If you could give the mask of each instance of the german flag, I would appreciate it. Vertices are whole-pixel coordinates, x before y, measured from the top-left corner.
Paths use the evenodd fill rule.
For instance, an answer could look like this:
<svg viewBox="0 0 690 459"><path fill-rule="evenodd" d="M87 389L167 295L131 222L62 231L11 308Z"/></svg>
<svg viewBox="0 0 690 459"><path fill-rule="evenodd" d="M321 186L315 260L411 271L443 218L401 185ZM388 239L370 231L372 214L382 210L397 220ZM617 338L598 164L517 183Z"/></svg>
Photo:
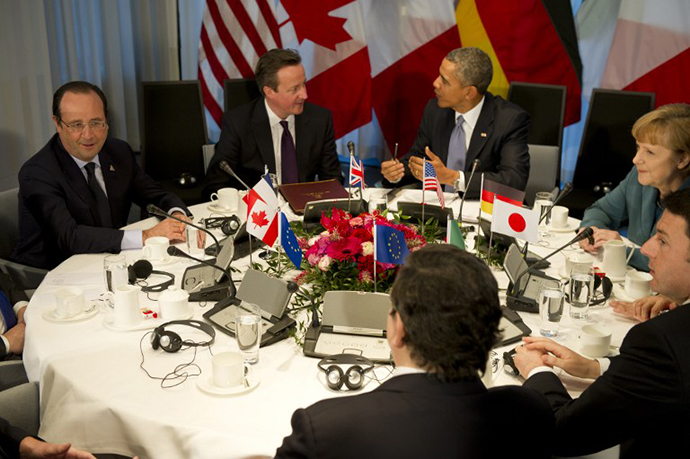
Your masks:
<svg viewBox="0 0 690 459"><path fill-rule="evenodd" d="M463 47L477 47L483 50L491 57L494 67L494 75L489 91L493 94L506 97L510 81L563 85L567 86L565 122L566 126L580 120L582 67L570 1L530 0L509 1L503 0L455 0L457 26Z"/></svg>
<svg viewBox="0 0 690 459"><path fill-rule="evenodd" d="M493 214L494 200L496 199L521 207L523 203L525 192L517 190L508 186L489 180L485 180L482 174L481 208L481 212L488 214Z"/></svg>

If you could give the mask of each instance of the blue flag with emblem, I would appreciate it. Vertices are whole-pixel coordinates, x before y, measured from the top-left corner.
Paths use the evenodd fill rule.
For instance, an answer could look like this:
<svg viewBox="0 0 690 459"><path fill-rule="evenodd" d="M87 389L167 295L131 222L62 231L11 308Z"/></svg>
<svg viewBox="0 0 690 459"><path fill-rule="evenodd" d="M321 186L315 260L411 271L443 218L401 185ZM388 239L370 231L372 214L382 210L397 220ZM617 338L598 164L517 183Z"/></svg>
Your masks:
<svg viewBox="0 0 690 459"><path fill-rule="evenodd" d="M296 237L284 213L280 212L280 242L287 256L297 269L300 269L303 257L303 253L299 245Z"/></svg>
<svg viewBox="0 0 690 459"><path fill-rule="evenodd" d="M401 231L388 226L380 225L376 225L374 241L375 245L375 260L382 263L398 264L402 264L409 253L405 240L404 233Z"/></svg>

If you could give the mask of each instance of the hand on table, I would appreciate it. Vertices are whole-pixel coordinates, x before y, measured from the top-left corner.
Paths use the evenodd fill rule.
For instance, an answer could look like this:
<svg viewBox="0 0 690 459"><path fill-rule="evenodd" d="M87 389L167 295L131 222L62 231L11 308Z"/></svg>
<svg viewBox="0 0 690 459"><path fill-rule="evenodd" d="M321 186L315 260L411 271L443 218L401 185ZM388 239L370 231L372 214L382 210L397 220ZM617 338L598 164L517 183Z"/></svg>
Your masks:
<svg viewBox="0 0 690 459"><path fill-rule="evenodd" d="M644 321L657 316L663 311L668 310L672 310L676 308L676 303L662 295L656 296L647 296L632 302L616 301L610 301L609 305L613 308L615 312L634 318L640 321Z"/></svg>
<svg viewBox="0 0 690 459"><path fill-rule="evenodd" d="M25 332L25 323L19 323L19 321L16 325L2 335L7 339L9 343L9 347L8 352L11 352L15 354L21 354L23 351Z"/></svg>
<svg viewBox="0 0 690 459"><path fill-rule="evenodd" d="M158 236L162 236L168 238L171 243L182 242L186 241L185 231L186 225L183 223L170 218L166 218L153 227L142 232L142 243L145 243L148 238ZM176 211L173 215L184 220L189 220L187 216Z"/></svg>
<svg viewBox="0 0 690 459"><path fill-rule="evenodd" d="M204 248L206 240L206 233L203 231L197 231L197 248ZM191 222L192 220L188 216L183 213L179 212L174 212L172 215L182 220ZM182 228L183 236L185 233L185 228ZM182 240L186 240L186 237Z"/></svg>
<svg viewBox="0 0 690 459"><path fill-rule="evenodd" d="M606 229L601 229L594 226L590 226L594 231L592 236L594 243L590 244L588 239L585 239L579 242L580 247L587 252L595 254L607 241L612 240L622 240L622 239L619 233L615 231ZM585 229L581 228L578 232L579 233Z"/></svg>
<svg viewBox="0 0 690 459"><path fill-rule="evenodd" d="M381 171L386 180L393 183L398 182L404 176L405 170L404 165L397 159L390 160L381 162Z"/></svg>
<svg viewBox="0 0 690 459"><path fill-rule="evenodd" d="M576 377L596 379L601 373L601 369L598 361L586 358L578 354L570 349L555 342L547 338L535 337L527 337L523 338L525 345L517 348L515 358L515 362L518 369L525 378L534 367L542 365L561 368L569 374ZM540 365L535 364L537 357L542 361ZM523 353L524 357L519 356Z"/></svg>
<svg viewBox="0 0 690 459"><path fill-rule="evenodd" d="M20 457L24 459L96 459L93 455L87 452L72 448L70 443L62 444L55 444L43 442L32 437L25 437L20 443L19 447Z"/></svg>

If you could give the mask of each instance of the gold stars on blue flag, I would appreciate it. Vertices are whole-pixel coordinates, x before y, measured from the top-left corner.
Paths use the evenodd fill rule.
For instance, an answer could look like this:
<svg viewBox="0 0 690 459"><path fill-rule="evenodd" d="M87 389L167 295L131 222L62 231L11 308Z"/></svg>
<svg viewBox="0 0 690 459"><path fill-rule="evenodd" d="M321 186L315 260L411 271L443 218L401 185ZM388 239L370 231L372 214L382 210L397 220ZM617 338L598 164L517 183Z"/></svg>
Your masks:
<svg viewBox="0 0 690 459"><path fill-rule="evenodd" d="M383 263L402 264L409 253L405 240L403 232L388 226L380 225L375 225L375 242L376 246L375 251L377 261Z"/></svg>
<svg viewBox="0 0 690 459"><path fill-rule="evenodd" d="M299 245L296 237L285 214L281 211L280 215L281 221L280 227L281 231L280 238L280 242L287 256L297 269L300 269L302 261L303 253Z"/></svg>

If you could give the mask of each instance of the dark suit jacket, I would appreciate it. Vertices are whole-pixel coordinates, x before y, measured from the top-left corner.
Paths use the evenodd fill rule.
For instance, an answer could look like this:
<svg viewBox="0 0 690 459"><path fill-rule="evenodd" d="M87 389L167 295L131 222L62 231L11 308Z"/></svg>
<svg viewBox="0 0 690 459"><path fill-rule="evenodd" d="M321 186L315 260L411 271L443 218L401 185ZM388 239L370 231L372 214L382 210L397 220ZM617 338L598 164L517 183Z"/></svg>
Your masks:
<svg viewBox="0 0 690 459"><path fill-rule="evenodd" d="M525 386L538 390L547 397L556 415L555 455L579 455L593 453L617 444L623 444L621 457L680 457L686 455L690 444L690 356L690 307L686 305L633 327L627 334L620 349L620 356L611 359L611 366L578 398L572 401L557 376L551 373L539 373L525 381Z"/></svg>
<svg viewBox="0 0 690 459"><path fill-rule="evenodd" d="M275 155L268 116L263 98L259 98L223 114L221 137L215 147L215 153L209 165L204 193L208 196L219 189L225 187L244 189L242 185L219 168L220 161L225 160L235 172L248 186L253 187L264 174L264 165L268 166L269 172L276 173ZM306 102L303 113L295 116L295 142L298 166L299 182L315 181L317 175L320 180L335 178L343 182L336 150L332 116L328 110Z"/></svg>
<svg viewBox="0 0 690 459"><path fill-rule="evenodd" d="M321 401L305 409L296 410L292 418L293 433L286 438L276 454L276 458L422 458L547 457L548 444L543 440L550 438L554 420L545 400L535 392L512 386L486 389L480 380L454 383L442 383L437 378L424 374L411 374L394 377L370 393Z"/></svg>
<svg viewBox="0 0 690 459"><path fill-rule="evenodd" d="M17 427L12 426L4 419L0 417L0 458L19 458L19 445L22 440L30 434Z"/></svg>
<svg viewBox="0 0 690 459"><path fill-rule="evenodd" d="M41 150L24 164L19 173L19 212L20 238L13 254L13 260L27 265L51 270L73 254L88 253L119 252L124 231L102 227L95 202L86 180L73 159L62 146L56 134ZM174 195L167 192L141 169L127 143L113 138L108 138L98 156L100 161L115 229L125 225L133 201L143 208L151 202L166 211L174 207L186 208L181 200Z"/></svg>
<svg viewBox="0 0 690 459"><path fill-rule="evenodd" d="M475 199L479 197L480 187L479 173L484 172L485 178L504 184L519 190L525 190L529 174L529 156L527 141L530 122L529 115L519 107L487 92L481 112L471 138L465 164L465 184L469 179L473 161L478 158L481 162L466 194L468 199ZM451 135L455 125L455 110L448 108L439 108L435 98L427 102L415 142L410 151L402 160L405 167L405 175L399 183L385 185L395 187L413 183L421 184L412 175L407 165L410 155L425 157L426 146L447 165L448 149Z"/></svg>

